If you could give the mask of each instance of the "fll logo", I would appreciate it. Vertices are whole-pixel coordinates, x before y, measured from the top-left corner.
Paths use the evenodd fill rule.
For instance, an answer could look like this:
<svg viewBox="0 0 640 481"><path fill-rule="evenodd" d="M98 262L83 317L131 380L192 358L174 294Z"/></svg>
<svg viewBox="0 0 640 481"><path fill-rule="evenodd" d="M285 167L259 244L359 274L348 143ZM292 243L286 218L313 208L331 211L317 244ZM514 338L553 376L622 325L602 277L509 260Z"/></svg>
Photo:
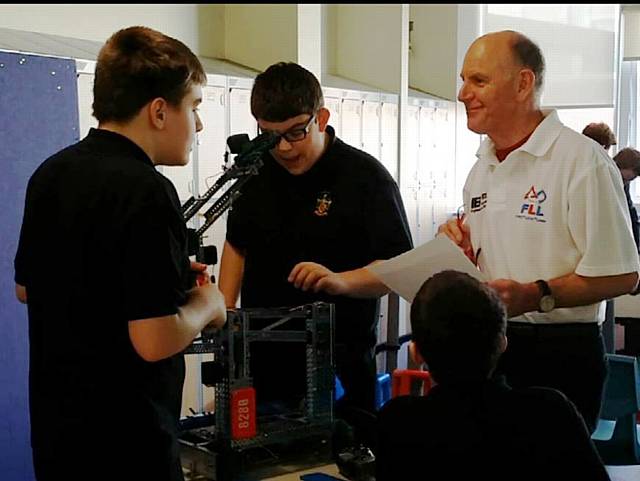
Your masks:
<svg viewBox="0 0 640 481"><path fill-rule="evenodd" d="M546 222L542 209L541 204L545 202L547 198L547 195L544 190L537 191L533 185L531 187L524 196L525 201L520 208L520 214L516 217L522 218L526 218L538 221L539 222Z"/></svg>

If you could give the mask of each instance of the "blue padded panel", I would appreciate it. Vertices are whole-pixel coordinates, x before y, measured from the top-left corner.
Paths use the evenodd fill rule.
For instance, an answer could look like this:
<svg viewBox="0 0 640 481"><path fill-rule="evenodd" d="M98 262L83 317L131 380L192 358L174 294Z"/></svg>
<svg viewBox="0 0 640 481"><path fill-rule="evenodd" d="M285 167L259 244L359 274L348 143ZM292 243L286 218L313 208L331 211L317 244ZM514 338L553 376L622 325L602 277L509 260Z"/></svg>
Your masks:
<svg viewBox="0 0 640 481"><path fill-rule="evenodd" d="M23 211L26 186L28 179L38 165L48 156L78 140L79 129L76 68L74 60L0 52L0 296L0 387L0 481L29 481L34 479L31 458L28 411L28 324L26 307L15 300L13 259L15 255ZM51 273L52 282L55 282L55 273Z"/></svg>

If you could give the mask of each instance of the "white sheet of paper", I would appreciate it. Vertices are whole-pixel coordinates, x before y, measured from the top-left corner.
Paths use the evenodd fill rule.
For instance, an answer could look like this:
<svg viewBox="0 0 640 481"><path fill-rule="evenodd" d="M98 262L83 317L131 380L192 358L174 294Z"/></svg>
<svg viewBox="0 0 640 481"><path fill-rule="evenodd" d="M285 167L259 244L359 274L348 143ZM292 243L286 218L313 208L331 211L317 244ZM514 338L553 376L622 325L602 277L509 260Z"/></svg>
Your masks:
<svg viewBox="0 0 640 481"><path fill-rule="evenodd" d="M384 284L407 301L412 302L418 290L426 280L435 274L444 270L454 270L464 272L481 281L487 280L482 272L467 258L459 247L445 235L438 235L435 239L391 259L366 267L372 272L379 277Z"/></svg>

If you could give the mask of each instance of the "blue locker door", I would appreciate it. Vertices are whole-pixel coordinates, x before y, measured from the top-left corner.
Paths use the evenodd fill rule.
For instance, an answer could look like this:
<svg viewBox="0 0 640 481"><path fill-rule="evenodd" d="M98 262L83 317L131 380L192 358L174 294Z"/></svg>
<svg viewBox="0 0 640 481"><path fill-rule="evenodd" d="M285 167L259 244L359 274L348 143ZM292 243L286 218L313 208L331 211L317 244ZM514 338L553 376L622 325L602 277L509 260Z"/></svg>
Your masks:
<svg viewBox="0 0 640 481"><path fill-rule="evenodd" d="M13 263L22 219L27 181L37 166L48 156L78 140L79 124L75 60L64 59L0 52L0 314L0 479L4 481L29 481L34 479L31 457L28 406L28 324L26 307L15 300Z"/></svg>

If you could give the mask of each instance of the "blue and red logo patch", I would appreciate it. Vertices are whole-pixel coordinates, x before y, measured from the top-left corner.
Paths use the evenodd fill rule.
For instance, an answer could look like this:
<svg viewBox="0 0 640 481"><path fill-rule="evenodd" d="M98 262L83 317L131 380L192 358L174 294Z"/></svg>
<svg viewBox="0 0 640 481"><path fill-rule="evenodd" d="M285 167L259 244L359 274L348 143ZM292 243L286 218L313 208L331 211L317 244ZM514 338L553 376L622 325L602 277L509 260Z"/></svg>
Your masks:
<svg viewBox="0 0 640 481"><path fill-rule="evenodd" d="M547 195L544 190L538 190L537 192L533 184L523 197L524 201L520 207L520 212L515 216L518 218L522 218L539 222L546 222L543 211L542 204L547 200Z"/></svg>

